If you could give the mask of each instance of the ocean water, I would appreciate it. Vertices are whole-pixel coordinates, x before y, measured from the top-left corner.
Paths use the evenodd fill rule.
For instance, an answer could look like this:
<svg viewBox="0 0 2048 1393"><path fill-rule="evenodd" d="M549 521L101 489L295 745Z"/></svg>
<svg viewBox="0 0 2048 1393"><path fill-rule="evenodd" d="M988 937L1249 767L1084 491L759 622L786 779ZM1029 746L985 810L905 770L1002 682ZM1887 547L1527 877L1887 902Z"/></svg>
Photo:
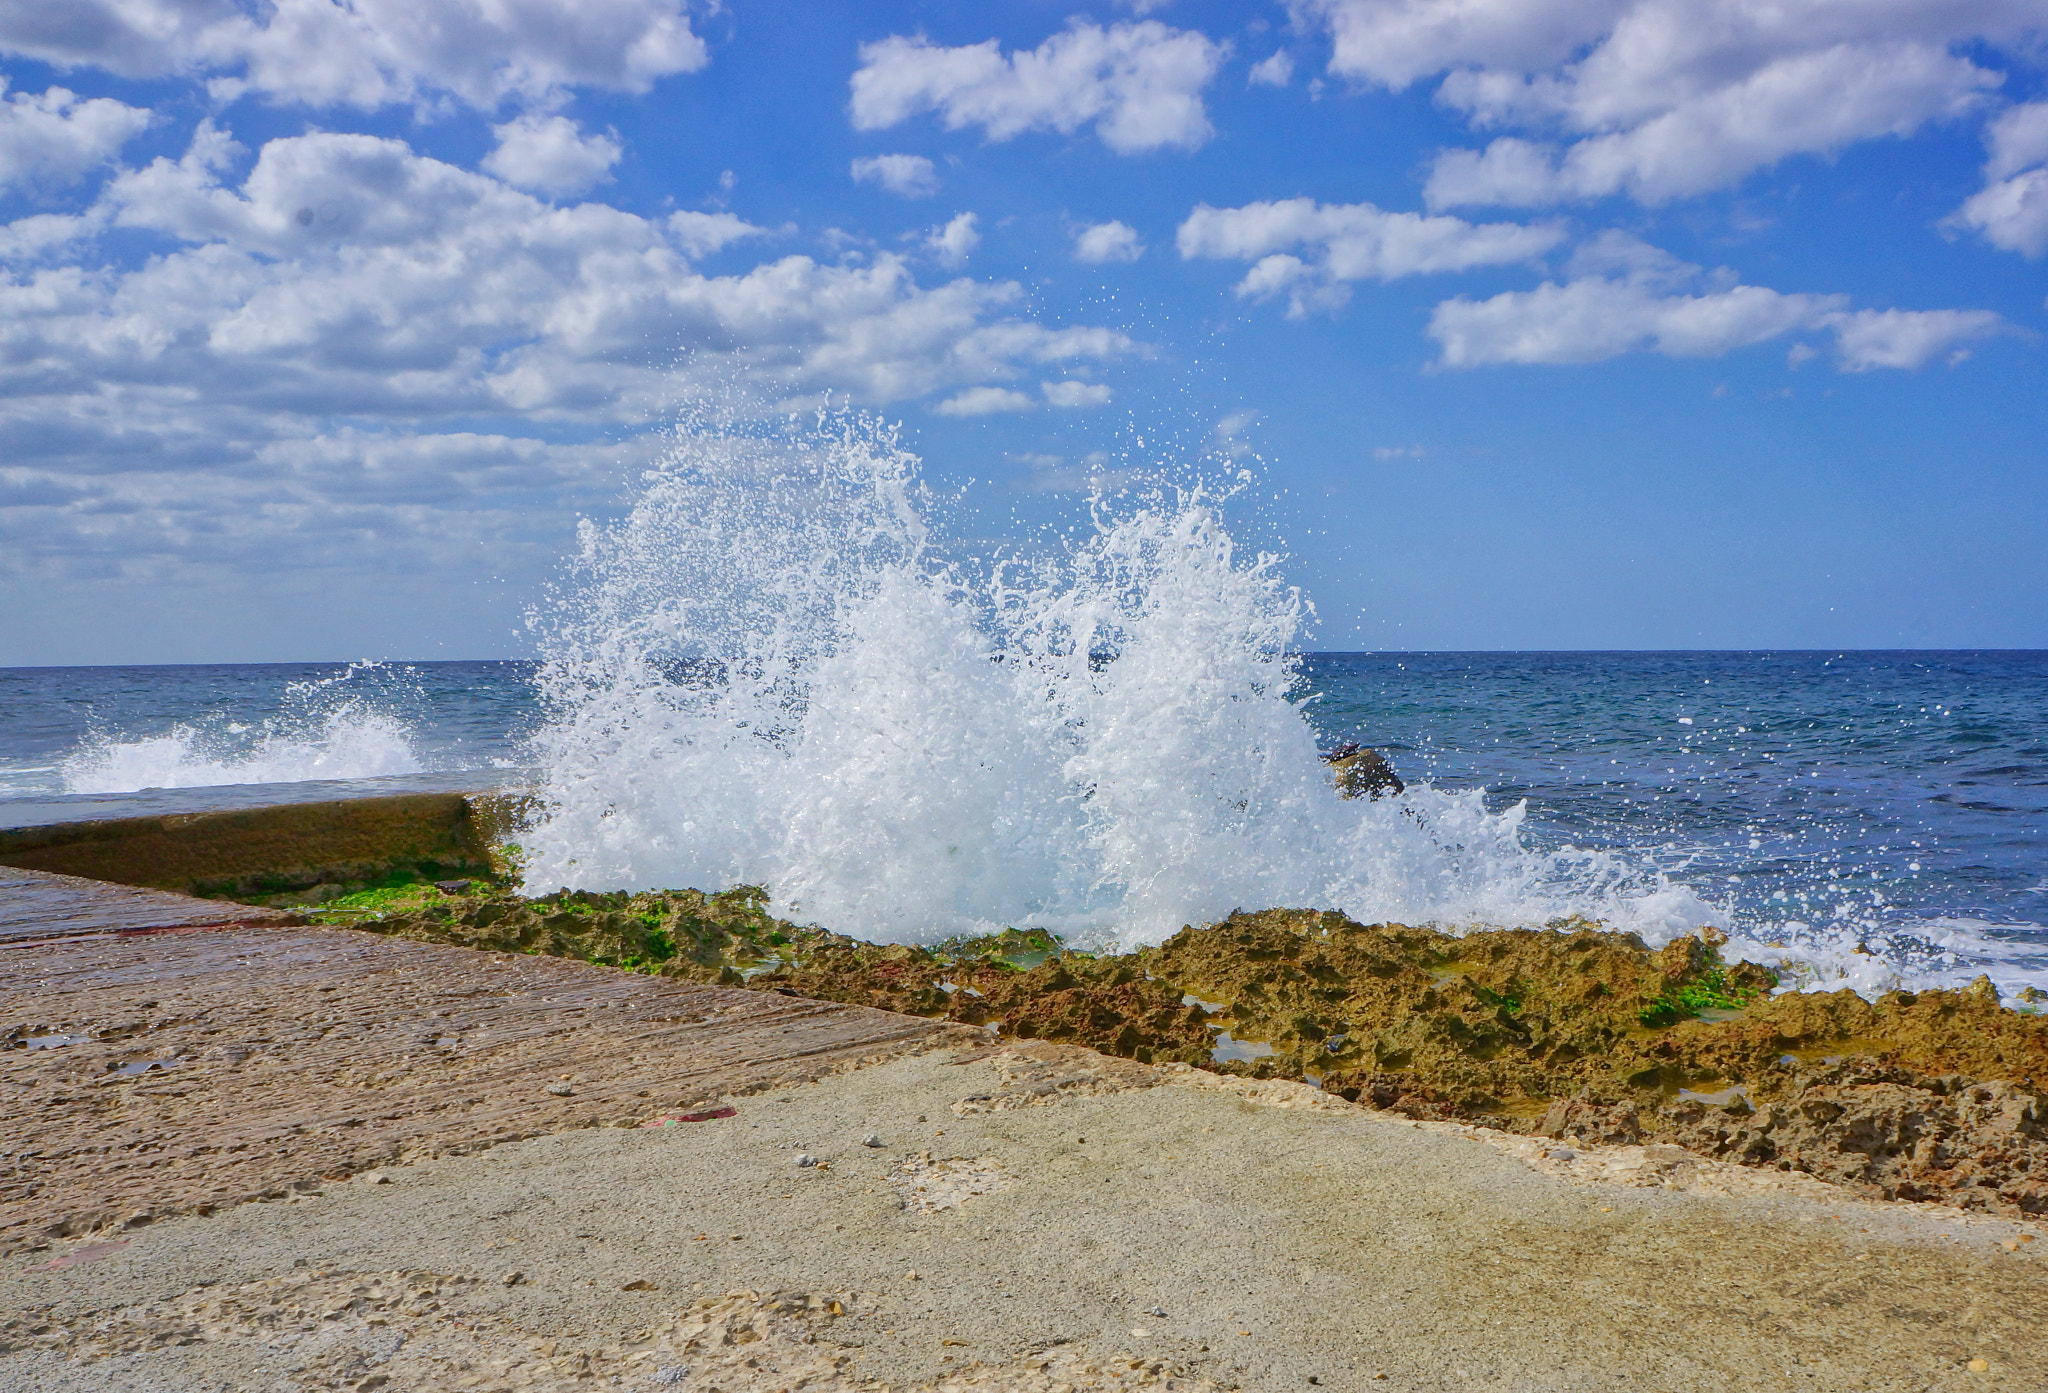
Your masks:
<svg viewBox="0 0 2048 1393"><path fill-rule="evenodd" d="M1240 908L1293 904L1458 928L1594 917L1660 942L1709 922L1804 987L1959 984L1985 972L2007 993L2048 979L2048 652L1306 654L1312 613L1277 557L1240 551L1229 530L1230 495L1182 481L1097 502L1090 525L1037 546L975 556L950 543L912 455L872 422L761 433L686 432L627 519L591 527L542 630L542 661L0 670L0 821L25 822L181 801L191 807L408 787L517 786L538 792L549 812L525 837L532 887L769 884L783 913L875 939L919 941L1007 924L1046 926L1088 946L1133 946ZM1317 753L1347 739L1379 746L1411 786L1401 798L1345 802L1329 787Z"/></svg>

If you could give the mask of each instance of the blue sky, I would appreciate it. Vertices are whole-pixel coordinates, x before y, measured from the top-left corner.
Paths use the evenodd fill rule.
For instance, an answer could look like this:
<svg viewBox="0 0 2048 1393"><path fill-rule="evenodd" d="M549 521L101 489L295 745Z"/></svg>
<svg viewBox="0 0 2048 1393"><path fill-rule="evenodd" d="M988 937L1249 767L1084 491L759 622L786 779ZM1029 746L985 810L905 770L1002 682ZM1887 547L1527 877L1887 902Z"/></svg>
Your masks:
<svg viewBox="0 0 2048 1393"><path fill-rule="evenodd" d="M688 5L679 0L75 1L0 14L0 664L502 656L523 652L519 618L571 549L576 518L616 514L679 404L706 383L739 384L778 408L844 400L899 418L969 528L1000 537L1077 513L1091 484L1132 466L1235 460L1260 471L1239 525L1314 596L1322 648L2047 646L2048 89L2038 3L1910 0L1294 0L1294 4Z"/></svg>

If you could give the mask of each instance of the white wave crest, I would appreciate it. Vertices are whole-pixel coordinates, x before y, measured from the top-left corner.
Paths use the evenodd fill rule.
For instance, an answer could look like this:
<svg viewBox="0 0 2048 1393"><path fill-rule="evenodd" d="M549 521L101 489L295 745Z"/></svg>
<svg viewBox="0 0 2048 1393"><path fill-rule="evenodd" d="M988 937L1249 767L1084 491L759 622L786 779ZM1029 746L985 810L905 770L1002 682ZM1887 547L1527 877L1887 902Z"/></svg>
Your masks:
<svg viewBox="0 0 2048 1393"><path fill-rule="evenodd" d="M328 683L299 684L290 695L294 713L257 726L179 724L163 734L133 739L103 732L86 741L59 766L67 793L106 793L243 784L359 779L419 773L424 767L407 723L359 698L324 701Z"/></svg>

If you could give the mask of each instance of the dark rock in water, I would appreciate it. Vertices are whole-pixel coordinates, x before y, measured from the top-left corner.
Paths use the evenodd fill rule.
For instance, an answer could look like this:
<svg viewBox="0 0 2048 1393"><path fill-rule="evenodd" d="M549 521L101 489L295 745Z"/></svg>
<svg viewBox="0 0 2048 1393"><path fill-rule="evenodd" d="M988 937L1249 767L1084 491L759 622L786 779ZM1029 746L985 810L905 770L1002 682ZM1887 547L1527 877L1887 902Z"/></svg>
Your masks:
<svg viewBox="0 0 2048 1393"><path fill-rule="evenodd" d="M1383 795L1400 795L1406 786L1379 752L1353 743L1345 743L1324 755L1323 759L1331 768L1336 786L1345 798L1365 797L1375 799Z"/></svg>
<svg viewBox="0 0 2048 1393"><path fill-rule="evenodd" d="M434 882L436 889L447 895L456 896L468 894L472 888L473 882L469 880L445 880Z"/></svg>

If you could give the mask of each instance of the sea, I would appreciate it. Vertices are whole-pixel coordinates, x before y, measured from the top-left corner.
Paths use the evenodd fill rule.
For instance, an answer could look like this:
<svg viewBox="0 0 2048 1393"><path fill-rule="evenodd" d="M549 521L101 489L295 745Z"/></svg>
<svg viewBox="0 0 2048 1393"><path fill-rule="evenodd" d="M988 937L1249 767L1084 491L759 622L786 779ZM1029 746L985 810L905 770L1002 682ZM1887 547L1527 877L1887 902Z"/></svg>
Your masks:
<svg viewBox="0 0 2048 1393"><path fill-rule="evenodd" d="M993 552L950 543L911 454L869 423L774 435L687 437L620 523L586 527L532 661L0 668L0 826L428 789L521 788L545 810L520 836L529 889L768 885L779 913L877 941L923 942L1011 925L1047 927L1081 948L1133 948L1241 908L1312 907L1453 929L1595 920L1660 943L1710 924L1731 934L1730 952L1777 967L1786 989L1880 991L1991 981L2009 1001L2048 984L2048 651L1306 652L1314 615L1279 558L1235 543L1227 494L1174 482L1095 502L1089 527L1038 548ZM1349 741L1380 749L1408 787L1398 797L1342 800L1317 756Z"/></svg>
<svg viewBox="0 0 2048 1393"><path fill-rule="evenodd" d="M1477 796L1494 815L1521 811L1516 833L1532 852L1602 852L1696 898L1753 939L1856 938L1864 950L1887 953L1901 978L1932 985L1986 973L2007 993L2048 983L2048 651L1310 653L1299 655L1304 719L1325 749L1350 741L1379 748L1407 783ZM544 725L535 661L0 668L0 826L428 789L524 787L542 778L534 737Z"/></svg>

